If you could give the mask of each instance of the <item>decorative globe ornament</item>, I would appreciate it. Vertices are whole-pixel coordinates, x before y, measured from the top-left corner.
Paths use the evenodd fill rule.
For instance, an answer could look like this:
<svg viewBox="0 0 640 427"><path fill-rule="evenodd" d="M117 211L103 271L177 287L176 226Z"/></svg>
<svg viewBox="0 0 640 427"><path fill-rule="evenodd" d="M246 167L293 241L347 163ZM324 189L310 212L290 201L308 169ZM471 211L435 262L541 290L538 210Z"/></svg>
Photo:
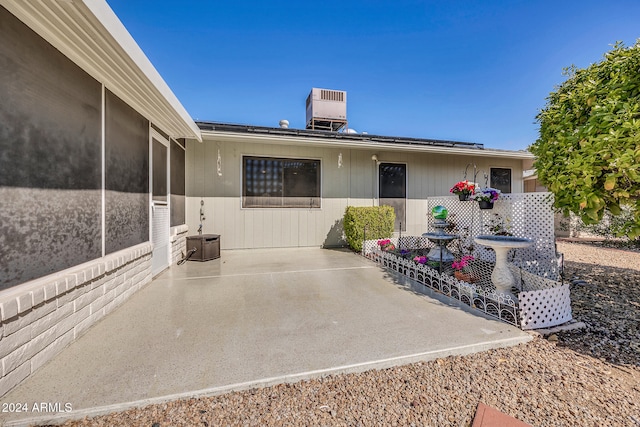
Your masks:
<svg viewBox="0 0 640 427"><path fill-rule="evenodd" d="M432 215L434 219L442 220L446 219L448 215L448 211L444 206L438 205L432 209Z"/></svg>
<svg viewBox="0 0 640 427"><path fill-rule="evenodd" d="M454 261L454 255L447 249L447 245L453 240L459 237L456 235L445 233L444 230L448 225L446 219L448 215L448 210L443 206L439 205L432 208L431 213L434 219L433 223L431 225L435 230L435 232L424 233L423 236L436 244L427 255L427 259L442 263L440 265L441 268L443 263Z"/></svg>

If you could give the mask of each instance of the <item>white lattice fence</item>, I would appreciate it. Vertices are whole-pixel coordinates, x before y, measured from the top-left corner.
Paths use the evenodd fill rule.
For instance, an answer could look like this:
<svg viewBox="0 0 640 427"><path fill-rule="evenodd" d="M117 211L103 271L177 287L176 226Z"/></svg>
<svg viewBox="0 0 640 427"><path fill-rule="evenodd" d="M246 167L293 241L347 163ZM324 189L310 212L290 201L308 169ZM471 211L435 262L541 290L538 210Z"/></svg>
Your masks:
<svg viewBox="0 0 640 427"><path fill-rule="evenodd" d="M459 242L454 242L462 253L470 253L478 259L495 263L495 253L488 248L474 243L473 237L485 234L496 234L497 229L508 232L514 236L531 239L534 243L531 247L517 250L512 261L520 267L532 273L557 280L559 274L555 251L554 218L552 206L553 202L552 193L539 193L521 193L501 195L494 205L494 209L486 210L480 209L476 201L461 201L455 196L432 197L427 199L428 213L427 227L432 231L433 219L430 213L432 208L438 205L445 206L449 212L447 220L451 225L449 232L460 236Z"/></svg>
<svg viewBox="0 0 640 427"><path fill-rule="evenodd" d="M386 267L399 272L453 298L460 300L489 314L518 325L523 329L533 329L558 325L572 319L570 302L569 287L559 282L560 268L555 251L553 201L550 193L503 194L491 210L480 210L477 202L460 200L451 196L427 198L427 226L425 231L434 231L431 209L438 205L445 206L449 212L448 221L450 225L446 232L460 236L448 246L456 254L472 254L476 259L471 267L476 269L477 282L469 287L460 287L461 282L450 276L453 269L448 265L434 278L435 270L419 265L402 255L401 249L427 249L434 245L422 236L405 236L390 239L396 247L396 253L381 251L376 239L363 244L363 254ZM513 250L510 257L510 267L519 287L517 310L512 312L517 321L501 315L503 309L514 304L506 295L493 293L490 275L496 254L491 250L474 242L473 237L484 234L495 234L499 231L505 231L514 236L531 239L534 243L530 248ZM470 289L475 296L470 304L463 297Z"/></svg>
<svg viewBox="0 0 640 427"><path fill-rule="evenodd" d="M570 298L569 283L561 286L546 289L527 292L520 292L518 296L519 300L519 304L521 328L527 330L555 326L565 323L572 319L572 313L570 303Z"/></svg>

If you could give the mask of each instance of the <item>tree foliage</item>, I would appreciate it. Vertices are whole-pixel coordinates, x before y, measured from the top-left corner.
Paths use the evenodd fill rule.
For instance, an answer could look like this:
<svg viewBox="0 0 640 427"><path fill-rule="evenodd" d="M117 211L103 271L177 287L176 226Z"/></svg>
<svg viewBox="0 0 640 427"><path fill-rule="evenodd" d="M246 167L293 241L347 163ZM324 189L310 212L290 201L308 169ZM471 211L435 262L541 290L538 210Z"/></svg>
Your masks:
<svg viewBox="0 0 640 427"><path fill-rule="evenodd" d="M565 213L574 212L587 224L595 224L602 220L605 212L619 216L623 205L631 213L619 232L634 240L640 236L640 39L631 47L626 47L620 42L604 55L603 60L584 69L578 69L573 66L566 70L568 78L549 95L545 106L536 117L540 125L540 137L529 149L538 158L533 166L537 169L538 179L555 195L555 206Z"/></svg>

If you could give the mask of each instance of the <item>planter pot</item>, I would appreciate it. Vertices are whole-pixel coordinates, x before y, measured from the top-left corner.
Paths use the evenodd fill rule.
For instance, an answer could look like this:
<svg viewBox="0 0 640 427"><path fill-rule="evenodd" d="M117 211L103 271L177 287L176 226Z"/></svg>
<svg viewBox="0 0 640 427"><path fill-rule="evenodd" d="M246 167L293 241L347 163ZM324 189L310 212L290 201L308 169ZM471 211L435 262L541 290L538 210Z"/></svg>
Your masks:
<svg viewBox="0 0 640 427"><path fill-rule="evenodd" d="M477 280L476 279L471 273L467 273L460 271L455 271L454 274L455 278L462 281L469 283L473 283Z"/></svg>
<svg viewBox="0 0 640 427"><path fill-rule="evenodd" d="M479 205L480 209L493 209L494 204L492 203L494 202L483 201L479 201Z"/></svg>
<svg viewBox="0 0 640 427"><path fill-rule="evenodd" d="M468 201L470 196L470 194L468 193L458 193L459 201Z"/></svg>

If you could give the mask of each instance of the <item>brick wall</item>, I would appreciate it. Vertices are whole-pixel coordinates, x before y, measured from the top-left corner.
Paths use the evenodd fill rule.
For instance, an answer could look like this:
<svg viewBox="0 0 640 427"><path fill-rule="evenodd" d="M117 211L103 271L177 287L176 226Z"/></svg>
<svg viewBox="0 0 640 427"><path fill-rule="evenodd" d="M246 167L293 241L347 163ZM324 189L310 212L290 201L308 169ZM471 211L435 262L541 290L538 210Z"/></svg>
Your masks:
<svg viewBox="0 0 640 427"><path fill-rule="evenodd" d="M91 326L117 307L142 287L151 282L151 243L144 243L62 272L25 284L0 295L0 398L81 335Z"/></svg>
<svg viewBox="0 0 640 427"><path fill-rule="evenodd" d="M179 225L181 226L171 227L171 264L174 265L186 255L186 240L187 234L189 229L187 225Z"/></svg>

